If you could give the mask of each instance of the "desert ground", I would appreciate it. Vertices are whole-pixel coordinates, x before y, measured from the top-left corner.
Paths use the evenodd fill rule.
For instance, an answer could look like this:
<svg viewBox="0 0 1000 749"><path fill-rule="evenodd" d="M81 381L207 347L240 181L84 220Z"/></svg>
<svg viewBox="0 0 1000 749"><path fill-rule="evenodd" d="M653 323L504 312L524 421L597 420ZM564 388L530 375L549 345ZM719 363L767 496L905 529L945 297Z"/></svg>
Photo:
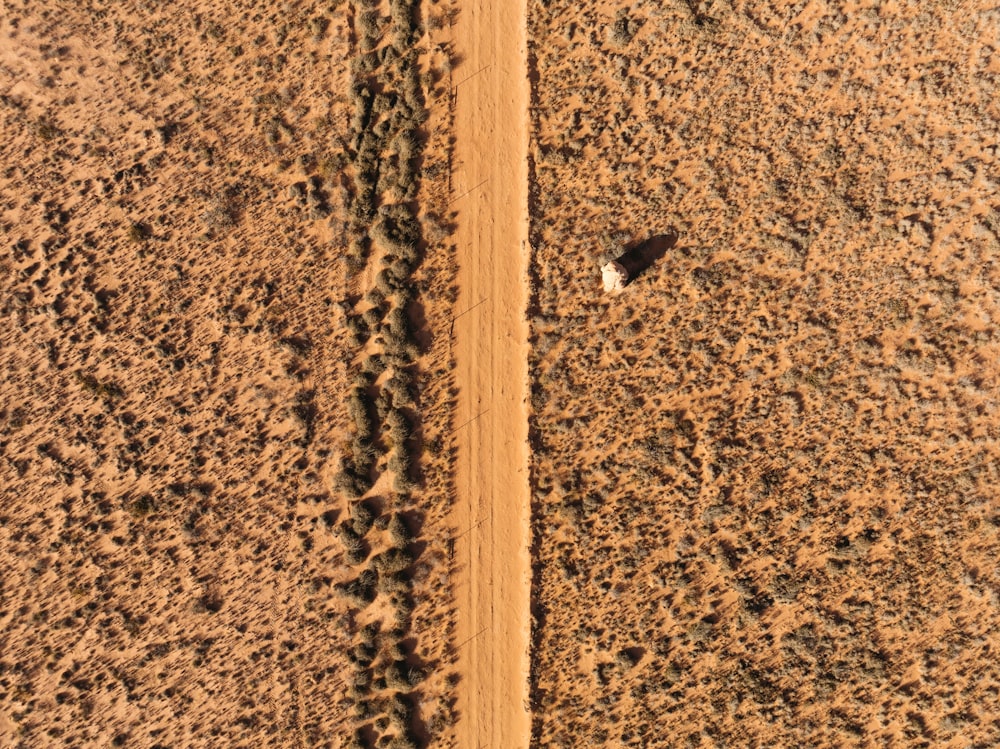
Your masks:
<svg viewBox="0 0 1000 749"><path fill-rule="evenodd" d="M554 747L991 747L1000 744L998 431L1000 11L984 0L633 0L373 0L8 2L0 13L0 369L0 747ZM600 265L619 256L634 276L621 293L602 292Z"/></svg>
<svg viewBox="0 0 1000 749"><path fill-rule="evenodd" d="M453 566L447 550L453 531L451 325L455 259L445 215L449 192L448 8L394 3L241 2L7 3L0 17L2 304L0 439L0 542L4 572L0 596L0 746L419 746L454 742L456 665Z"/></svg>
<svg viewBox="0 0 1000 749"><path fill-rule="evenodd" d="M1000 205L997 144L1000 11L988 2L677 2L589 3L555 0L528 4L532 106L531 417L534 545L533 744L540 747L892 746L985 747L1000 745L998 514L997 326L1000 321ZM601 295L597 266L625 247L652 263L617 297Z"/></svg>

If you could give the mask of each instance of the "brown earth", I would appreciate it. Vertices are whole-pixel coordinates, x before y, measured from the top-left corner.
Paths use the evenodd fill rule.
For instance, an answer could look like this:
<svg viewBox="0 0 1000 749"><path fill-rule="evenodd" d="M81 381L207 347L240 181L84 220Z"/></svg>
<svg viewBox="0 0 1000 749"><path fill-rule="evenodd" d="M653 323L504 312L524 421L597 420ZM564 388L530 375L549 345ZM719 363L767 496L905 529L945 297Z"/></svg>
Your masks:
<svg viewBox="0 0 1000 749"><path fill-rule="evenodd" d="M377 460L379 479L362 502L341 493L336 475L353 430L344 402L366 358L344 323L372 273L349 273L344 216L351 198L351 75L358 7L354 3L6 3L0 18L0 237L0 298L5 322L0 337L0 487L0 563L0 745L7 747L86 746L356 746L355 737L407 747L407 733L442 741L452 731L454 602L449 580L452 418L448 351L454 262L441 221L447 198L448 130L425 134L420 194L427 252L409 282L417 297L409 311L423 347L411 369L420 392L418 485L403 497L391 489L384 455ZM406 581L385 575L374 603L357 603L339 590L403 529L416 534ZM427 98L434 99L442 52L432 46L446 24L439 8L420 41ZM362 528L361 563L347 560L348 528ZM380 10L383 50L391 38L388 5ZM448 123L447 104L428 119L428 128Z"/></svg>
<svg viewBox="0 0 1000 749"><path fill-rule="evenodd" d="M419 6L418 78L402 75L399 52L410 21L398 2L7 3L0 18L0 746L994 746L1000 743L998 429L1000 13L984 0L431 1ZM412 207L424 234L416 245L388 245L358 219L360 177L372 173L374 209ZM636 277L623 294L600 293L600 263L626 250ZM342 470L351 452L372 462L363 492ZM371 572L379 581L372 601L343 591ZM400 176L419 161L419 188Z"/></svg>
<svg viewBox="0 0 1000 749"><path fill-rule="evenodd" d="M534 70L531 222L534 283L531 351L536 600L533 666L534 745L542 747L618 746L996 746L1000 741L998 641L1000 518L995 500L1000 431L997 419L1000 225L997 148L1000 17L992 2L745 1L588 3L553 0L529 5L529 35ZM653 262L618 297L600 291L600 257L638 245Z"/></svg>

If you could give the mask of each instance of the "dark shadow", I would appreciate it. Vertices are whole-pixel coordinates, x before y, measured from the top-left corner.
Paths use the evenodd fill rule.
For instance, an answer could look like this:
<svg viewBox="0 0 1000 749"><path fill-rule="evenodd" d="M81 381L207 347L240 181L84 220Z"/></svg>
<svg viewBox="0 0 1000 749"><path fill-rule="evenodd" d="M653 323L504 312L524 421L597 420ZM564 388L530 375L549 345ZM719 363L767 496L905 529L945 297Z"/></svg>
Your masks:
<svg viewBox="0 0 1000 749"><path fill-rule="evenodd" d="M645 655L647 649L640 647L630 647L622 649L621 653L623 657L634 667L640 663Z"/></svg>
<svg viewBox="0 0 1000 749"><path fill-rule="evenodd" d="M412 706L413 712L413 716L410 722L409 727L411 737L420 749L432 746L432 740L434 737L425 725L423 717L419 713L419 707L424 697L424 691L419 689L414 689L405 697Z"/></svg>
<svg viewBox="0 0 1000 749"><path fill-rule="evenodd" d="M422 532L424 523L425 513L418 509L407 509L398 511L412 539L418 539Z"/></svg>
<svg viewBox="0 0 1000 749"><path fill-rule="evenodd" d="M362 506L371 513L372 519L371 524L373 524L386 513L387 507L387 502L384 496L380 495L372 495L363 499L357 500L354 504Z"/></svg>
<svg viewBox="0 0 1000 749"><path fill-rule="evenodd" d="M376 747L376 741L378 734L373 724L371 723L367 723L356 729L356 735L361 738L364 746Z"/></svg>
<svg viewBox="0 0 1000 749"><path fill-rule="evenodd" d="M416 341L421 353L429 351L431 347L433 337L426 316L424 309L424 305L416 299L410 302L407 310L412 326L413 337Z"/></svg>
<svg viewBox="0 0 1000 749"><path fill-rule="evenodd" d="M416 539L409 543L406 547L413 559L415 564L426 551L428 547L428 542ZM412 564L411 567L407 569L406 575L412 579Z"/></svg>
<svg viewBox="0 0 1000 749"><path fill-rule="evenodd" d="M531 90L531 96L533 100L536 97L538 85L540 81L540 75L537 66L537 57L533 51L529 48L527 55L527 59L528 77Z"/></svg>
<svg viewBox="0 0 1000 749"><path fill-rule="evenodd" d="M677 244L677 235L674 231L664 234L656 235L626 250L617 260L626 270L630 283L654 264L665 256L667 252Z"/></svg>

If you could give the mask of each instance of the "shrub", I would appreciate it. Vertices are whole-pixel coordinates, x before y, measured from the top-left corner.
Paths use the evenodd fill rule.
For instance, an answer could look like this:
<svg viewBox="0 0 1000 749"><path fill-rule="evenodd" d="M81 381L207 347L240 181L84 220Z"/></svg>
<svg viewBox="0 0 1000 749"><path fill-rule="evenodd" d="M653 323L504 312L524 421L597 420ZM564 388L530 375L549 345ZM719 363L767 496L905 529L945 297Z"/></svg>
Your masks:
<svg viewBox="0 0 1000 749"><path fill-rule="evenodd" d="M362 319L369 330L375 328L381 321L385 313L384 309L380 307L371 307L362 314Z"/></svg>
<svg viewBox="0 0 1000 749"><path fill-rule="evenodd" d="M152 496L148 494L143 494L129 504L128 509L130 515L137 518L146 516L154 512L155 508L155 502Z"/></svg>
<svg viewBox="0 0 1000 749"><path fill-rule="evenodd" d="M402 90L404 100L413 112L412 119L416 122L422 122L427 118L422 106L423 94L419 77L419 66L414 59L412 64L407 66L407 68L404 72Z"/></svg>
<svg viewBox="0 0 1000 749"><path fill-rule="evenodd" d="M356 436L363 440L370 440L374 433L374 423L371 415L372 407L371 399L363 389L355 387L348 397L348 411L355 425Z"/></svg>
<svg viewBox="0 0 1000 749"><path fill-rule="evenodd" d="M395 548L406 548L413 541L414 537L401 514L395 512L389 522L388 530L391 540Z"/></svg>
<svg viewBox="0 0 1000 749"><path fill-rule="evenodd" d="M598 241L603 251L597 258L597 262L600 267L607 262L618 258L624 253L627 245L632 240L632 235L625 231L621 230L603 233L599 236Z"/></svg>
<svg viewBox="0 0 1000 749"><path fill-rule="evenodd" d="M405 350L413 342L409 319L403 309L398 306L389 311L383 322L382 332L386 339L387 347Z"/></svg>
<svg viewBox="0 0 1000 749"><path fill-rule="evenodd" d="M344 749L370 749L364 734L360 728L344 743Z"/></svg>
<svg viewBox="0 0 1000 749"><path fill-rule="evenodd" d="M384 422L392 406L391 400L391 396L386 390L382 389L379 392L375 401L376 415L381 422Z"/></svg>
<svg viewBox="0 0 1000 749"><path fill-rule="evenodd" d="M408 338L411 333L411 326L409 318L403 308L397 305L391 310L387 314L385 319L389 327L389 331L391 336L402 339Z"/></svg>
<svg viewBox="0 0 1000 749"><path fill-rule="evenodd" d="M359 178L355 183L355 195L348 210L349 217L354 223L365 225L370 222L374 214L374 210L373 206L375 198L375 193L374 184L370 184L360 179L366 175L359 173Z"/></svg>
<svg viewBox="0 0 1000 749"><path fill-rule="evenodd" d="M355 472L360 476L366 476L374 466L376 458L376 451L374 446L370 440L355 437L351 443L352 457L353 459Z"/></svg>
<svg viewBox="0 0 1000 749"><path fill-rule="evenodd" d="M635 649L626 648L619 651L616 655L614 660L617 666L622 670L629 670L635 667L640 662L640 657Z"/></svg>
<svg viewBox="0 0 1000 749"><path fill-rule="evenodd" d="M393 629L389 635L399 638L387 650L389 657L396 661L405 660L409 652L402 638L406 636L405 630Z"/></svg>
<svg viewBox="0 0 1000 749"><path fill-rule="evenodd" d="M368 389L374 384L376 377L362 368L360 371L356 371L351 379L351 383L353 387L363 392L367 393Z"/></svg>
<svg viewBox="0 0 1000 749"><path fill-rule="evenodd" d="M150 231L143 223L134 222L130 224L127 234L129 240L134 243L144 243L150 236Z"/></svg>
<svg viewBox="0 0 1000 749"><path fill-rule="evenodd" d="M354 712L357 719L364 721L371 719L375 714L374 706L370 700L361 699L354 704Z"/></svg>
<svg viewBox="0 0 1000 749"><path fill-rule="evenodd" d="M347 465L338 472L334 480L334 488L344 493L347 497L352 498L358 497L362 495L366 488L362 479L353 471L353 465Z"/></svg>
<svg viewBox="0 0 1000 749"><path fill-rule="evenodd" d="M358 692L363 693L369 691L372 681L372 676L370 672L363 669L358 669L353 675L351 681L352 685Z"/></svg>
<svg viewBox="0 0 1000 749"><path fill-rule="evenodd" d="M424 675L420 668L409 666L404 660L398 660L390 664L386 670L386 679L388 686L403 691L409 691L409 688L417 685L424 679Z"/></svg>
<svg viewBox="0 0 1000 749"><path fill-rule="evenodd" d="M388 687L399 691L408 691L411 686L407 677L407 664L403 661L395 661L386 670L385 676L386 682Z"/></svg>
<svg viewBox="0 0 1000 749"><path fill-rule="evenodd" d="M397 133L391 144L392 150L396 152L401 163L407 163L414 157L418 150L418 144L412 132L408 130Z"/></svg>
<svg viewBox="0 0 1000 749"><path fill-rule="evenodd" d="M356 531L352 525L345 522L338 527L337 534L345 549L345 556L351 564L359 564L367 558L367 547L360 535Z"/></svg>
<svg viewBox="0 0 1000 749"><path fill-rule="evenodd" d="M337 590L355 603L361 608L365 607L375 600L378 577L376 573L370 569L365 569L357 579L336 585Z"/></svg>
<svg viewBox="0 0 1000 749"><path fill-rule="evenodd" d="M373 510L364 502L358 502L351 505L349 510L352 524L352 529L357 536L364 536L371 528L374 522L376 516Z"/></svg>
<svg viewBox="0 0 1000 749"><path fill-rule="evenodd" d="M394 305L402 310L407 309L415 299L415 291L412 284L408 284L396 292Z"/></svg>
<svg viewBox="0 0 1000 749"><path fill-rule="evenodd" d="M371 109L372 117L376 118L394 109L397 97L393 92L383 93L376 94L373 100Z"/></svg>
<svg viewBox="0 0 1000 749"><path fill-rule="evenodd" d="M341 151L326 155L319 160L317 168L320 175L328 182L334 181L344 168L347 162L347 156Z"/></svg>
<svg viewBox="0 0 1000 749"><path fill-rule="evenodd" d="M413 718L413 707L409 698L404 693L396 692L390 697L387 712L391 723L398 727L407 726Z"/></svg>
<svg viewBox="0 0 1000 749"><path fill-rule="evenodd" d="M371 9L362 12L358 15L357 22L357 30L359 37L359 44L362 50L371 50L376 46L380 32L380 20L378 11Z"/></svg>
<svg viewBox="0 0 1000 749"><path fill-rule="evenodd" d="M410 46L412 34L416 32L416 26L413 19L413 8L411 3L407 0L390 0L390 14L396 34L400 36L401 40L405 42L404 47Z"/></svg>
<svg viewBox="0 0 1000 749"><path fill-rule="evenodd" d="M397 289L402 288L409 283L409 277L414 265L407 263L400 258L394 255L387 255L386 259L388 263L383 272L387 274L393 284Z"/></svg>
<svg viewBox="0 0 1000 749"><path fill-rule="evenodd" d="M365 359L362 363L362 372L371 376L377 377L386 370L387 366L384 358L378 354L373 354Z"/></svg>
<svg viewBox="0 0 1000 749"><path fill-rule="evenodd" d="M373 647L377 646L378 640L381 630L380 624L376 621L369 624L362 628L359 634L360 641L366 645Z"/></svg>
<svg viewBox="0 0 1000 749"><path fill-rule="evenodd" d="M401 446L405 444L412 434L412 427L409 419L404 412L396 408L392 408L386 416L385 422L388 427L390 439L394 445Z"/></svg>
<svg viewBox="0 0 1000 749"><path fill-rule="evenodd" d="M420 237L420 227L419 223L409 207L402 203L379 207L379 219L373 230L373 234L391 248L404 248L419 243Z"/></svg>
<svg viewBox="0 0 1000 749"><path fill-rule="evenodd" d="M392 272L400 278L405 280L413 273L419 259L419 256L414 246L405 246L397 250L397 254L394 258L391 264Z"/></svg>
<svg viewBox="0 0 1000 749"><path fill-rule="evenodd" d="M387 296L391 295L400 288L400 284L388 270L384 268L377 275L375 281L376 288L381 292Z"/></svg>
<svg viewBox="0 0 1000 749"><path fill-rule="evenodd" d="M367 245L367 237L356 235L350 239L347 249L346 256L348 267L352 271L356 272L363 268L368 254Z"/></svg>
<svg viewBox="0 0 1000 749"><path fill-rule="evenodd" d="M394 621L398 626L405 627L412 627L412 621L413 604L409 600L405 600L397 605L394 612Z"/></svg>
<svg viewBox="0 0 1000 749"><path fill-rule="evenodd" d="M310 20L309 25L313 40L318 42L322 39L326 32L330 22L326 17L315 17Z"/></svg>
<svg viewBox="0 0 1000 749"><path fill-rule="evenodd" d="M409 474L411 463L409 456L405 449L401 447L397 447L394 451L388 462L388 468L392 471L398 474L405 475Z"/></svg>
<svg viewBox="0 0 1000 749"><path fill-rule="evenodd" d="M391 548L372 557L372 567L382 574L392 574L401 572L409 567L414 561L412 554L407 550L399 548Z"/></svg>
<svg viewBox="0 0 1000 749"><path fill-rule="evenodd" d="M40 139L44 141L51 141L61 137L62 133L61 129L54 123L50 120L46 119L40 119L35 125L35 132Z"/></svg>
<svg viewBox="0 0 1000 749"><path fill-rule="evenodd" d="M386 44L380 51L380 62L383 67L382 75L386 76L391 73L396 62L401 59L400 51L392 44Z"/></svg>
<svg viewBox="0 0 1000 749"><path fill-rule="evenodd" d="M241 208L235 203L228 199L223 199L219 198L213 206L204 212L201 217L204 224L211 230L231 228L237 224L242 214Z"/></svg>
<svg viewBox="0 0 1000 749"><path fill-rule="evenodd" d="M434 244L441 242L449 236L454 230L453 225L449 222L447 218L435 213L428 213L426 220L427 226L426 237L429 243Z"/></svg>
<svg viewBox="0 0 1000 749"><path fill-rule="evenodd" d="M370 329L366 321L362 316L354 315L349 315L346 320L346 326L351 336L352 341L355 346L362 346L368 339L370 335Z"/></svg>
<svg viewBox="0 0 1000 749"><path fill-rule="evenodd" d="M398 594L404 594L410 591L410 583L405 576L398 574L384 574L379 576L378 592L385 595Z"/></svg>
<svg viewBox="0 0 1000 749"><path fill-rule="evenodd" d="M402 192L399 186L399 170L394 162L391 158L384 161L381 165L378 182L376 190L386 201L395 202L401 199Z"/></svg>
<svg viewBox="0 0 1000 749"><path fill-rule="evenodd" d="M386 746L386 749L418 749L418 745L415 740L408 735L401 734L392 738Z"/></svg>
<svg viewBox="0 0 1000 749"><path fill-rule="evenodd" d="M366 643L359 643L348 651L348 657L355 665L361 668L367 668L374 659L377 654L377 650L372 644Z"/></svg>
<svg viewBox="0 0 1000 749"><path fill-rule="evenodd" d="M355 184L357 188L363 186L372 191L377 180L380 155L380 144L372 131L365 129L359 139L355 161L356 172L355 177ZM366 197L368 202L372 202L373 194L369 193ZM361 124L359 121L353 124ZM367 128L367 122L363 125Z"/></svg>
<svg viewBox="0 0 1000 749"><path fill-rule="evenodd" d="M387 200L399 203L410 202L416 199L417 195L418 185L414 177L412 170L408 168L403 168L393 171L393 180L386 180L386 188L384 192Z"/></svg>
<svg viewBox="0 0 1000 749"><path fill-rule="evenodd" d="M637 32L639 27L639 22L628 17L627 10L621 9L617 14L614 22L611 27L609 35L611 42L618 46L625 46L631 41Z"/></svg>
<svg viewBox="0 0 1000 749"><path fill-rule="evenodd" d="M395 473L393 477L393 487L395 491L402 492L409 492L417 487L417 483L406 473Z"/></svg>
<svg viewBox="0 0 1000 749"><path fill-rule="evenodd" d="M415 401L414 392L414 383L412 375L407 370L397 369L386 383L385 388L391 393L393 405L398 409L403 408L412 407Z"/></svg>
<svg viewBox="0 0 1000 749"><path fill-rule="evenodd" d="M74 376L84 389L98 398L104 401L107 405L112 406L125 397L125 394L121 387L116 383L112 381L106 381L102 382L92 375L86 374L81 371L75 371Z"/></svg>

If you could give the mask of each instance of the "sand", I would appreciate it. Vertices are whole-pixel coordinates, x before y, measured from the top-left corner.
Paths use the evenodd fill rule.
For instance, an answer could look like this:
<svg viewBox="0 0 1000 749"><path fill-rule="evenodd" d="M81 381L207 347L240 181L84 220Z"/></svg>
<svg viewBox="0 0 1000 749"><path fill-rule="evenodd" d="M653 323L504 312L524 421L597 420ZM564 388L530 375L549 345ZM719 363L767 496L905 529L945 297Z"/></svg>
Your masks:
<svg viewBox="0 0 1000 749"><path fill-rule="evenodd" d="M1000 745L998 427L1000 268L998 157L1000 13L985 0L685 0L613 2L467 0L422 3L414 44L421 76L406 89L429 110L417 141L392 137L360 164L361 131L389 133L400 98L382 97L372 119L352 81L400 86L389 45L399 38L398 3L212 0L50 4L10 0L0 16L0 372L0 747L211 746L447 747L990 746ZM410 276L408 357L413 389L358 374L386 349L374 289L390 253L377 241L369 254L347 236L355 174L376 174L381 203L412 202L422 222L421 258ZM408 413L416 431L394 443L381 425L355 446L359 420L344 403L360 387L382 415ZM650 263L619 295L603 295L599 268L609 255L639 246ZM343 593L379 556L413 561L368 601ZM351 496L339 473L345 456L375 454L364 499ZM418 191L391 179L401 159L420 166ZM375 53L363 60L357 45L363 28Z"/></svg>
<svg viewBox="0 0 1000 749"><path fill-rule="evenodd" d="M253 41L210 23L229 17L225 7L204 7L199 29L188 9L144 14L146 31L113 20L80 6L25 10L9 3L2 14L3 244L2 412L2 650L0 746L294 745L334 734L346 719L346 610L330 586L343 579L340 545L330 528L344 513L333 491L329 449L344 435L345 337L338 301L344 291L344 274L326 256L333 232L286 197L288 184L308 178L294 161L320 149L331 102L322 90L340 88L340 73L308 63L308 53L339 48L336 36L292 32L288 80L312 81L281 94L226 48ZM281 112L285 130L269 150L261 108ZM262 56L277 54L270 21L259 24ZM159 40L153 57L142 56L154 32ZM253 95L268 93L273 102L254 104Z"/></svg>
<svg viewBox="0 0 1000 749"><path fill-rule="evenodd" d="M454 327L456 368L458 461L456 469L458 534L454 555L464 568L456 586L461 680L458 685L458 735L460 747L527 747L530 724L527 710L530 565L528 555L529 512L527 434L526 262L527 258L527 82L525 66L524 10L521 2L478 0L462 5L454 27L455 50L462 62L453 72L455 99L455 138L453 189L458 216L458 315Z"/></svg>
<svg viewBox="0 0 1000 749"><path fill-rule="evenodd" d="M0 594L0 742L1 746L346 746L354 732L447 736L452 721L449 655L454 619L446 541L451 534L448 351L450 252L433 241L416 278L424 345L417 373L425 452L418 467L421 481L403 511L413 534L411 632L393 632L395 613L383 593L368 607L347 599L336 586L355 579L368 562L348 563L341 532L357 504L335 488L340 457L351 441L345 398L364 357L344 326L362 282L346 273L345 207L349 61L354 53L349 5L185 2L169 6L6 3L0 20L0 128L4 133L0 179L0 301L6 323L0 333L0 557L5 571ZM441 212L447 197L447 132L428 137L419 204ZM387 547L388 477L367 498L380 517L366 534L369 556ZM390 696L406 692L412 714L375 729ZM422 674L418 686L377 683L399 661ZM380 623L375 663L359 667L364 626ZM377 694L357 688L376 681Z"/></svg>
<svg viewBox="0 0 1000 749"><path fill-rule="evenodd" d="M997 417L1000 226L996 147L998 12L986 2L553 2L529 5L529 35L535 71L532 191L532 425L538 624L533 651L534 744L540 747L895 746L996 746L1000 740L997 719L1000 538L995 493L1000 434ZM656 260L617 297L600 293L600 256L657 238Z"/></svg>

